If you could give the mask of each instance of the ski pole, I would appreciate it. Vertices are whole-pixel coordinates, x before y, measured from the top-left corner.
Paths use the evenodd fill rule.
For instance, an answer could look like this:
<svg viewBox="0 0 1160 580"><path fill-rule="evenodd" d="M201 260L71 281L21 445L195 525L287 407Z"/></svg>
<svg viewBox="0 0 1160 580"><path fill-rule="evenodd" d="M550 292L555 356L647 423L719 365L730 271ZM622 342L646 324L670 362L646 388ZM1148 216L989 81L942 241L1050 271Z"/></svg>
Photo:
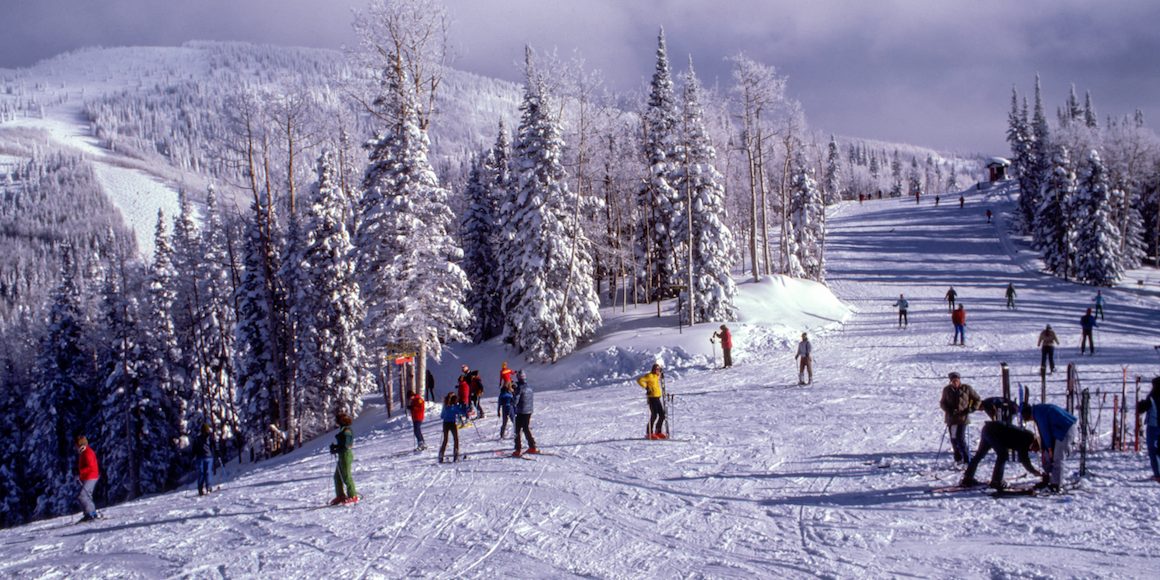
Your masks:
<svg viewBox="0 0 1160 580"><path fill-rule="evenodd" d="M941 436L940 441L939 449L936 455L935 462L937 466L937 464L941 458L941 454L943 449L943 445L945 441L950 428L948 424L943 431Z"/></svg>

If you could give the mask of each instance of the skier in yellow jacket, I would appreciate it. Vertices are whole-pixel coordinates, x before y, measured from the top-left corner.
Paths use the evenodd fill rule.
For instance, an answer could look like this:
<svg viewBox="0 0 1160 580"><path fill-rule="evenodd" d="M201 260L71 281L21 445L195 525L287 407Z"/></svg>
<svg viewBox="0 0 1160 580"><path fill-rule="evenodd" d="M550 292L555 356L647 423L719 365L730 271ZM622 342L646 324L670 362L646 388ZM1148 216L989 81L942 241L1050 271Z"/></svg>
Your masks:
<svg viewBox="0 0 1160 580"><path fill-rule="evenodd" d="M645 389L650 412L647 439L667 439L662 430L665 419L665 412L662 402L663 392L661 382L663 375L663 370L659 363L654 364L650 372L637 379L638 384Z"/></svg>

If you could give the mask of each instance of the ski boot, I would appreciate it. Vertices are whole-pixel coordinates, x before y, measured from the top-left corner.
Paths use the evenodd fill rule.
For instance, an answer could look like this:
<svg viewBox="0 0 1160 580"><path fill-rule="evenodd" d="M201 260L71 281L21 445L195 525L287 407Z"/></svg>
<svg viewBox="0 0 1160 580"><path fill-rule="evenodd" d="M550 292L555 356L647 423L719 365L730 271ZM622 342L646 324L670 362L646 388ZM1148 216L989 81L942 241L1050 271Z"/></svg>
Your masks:
<svg viewBox="0 0 1160 580"><path fill-rule="evenodd" d="M329 502L329 505L334 506L341 504L345 502L347 498L343 496L337 496Z"/></svg>

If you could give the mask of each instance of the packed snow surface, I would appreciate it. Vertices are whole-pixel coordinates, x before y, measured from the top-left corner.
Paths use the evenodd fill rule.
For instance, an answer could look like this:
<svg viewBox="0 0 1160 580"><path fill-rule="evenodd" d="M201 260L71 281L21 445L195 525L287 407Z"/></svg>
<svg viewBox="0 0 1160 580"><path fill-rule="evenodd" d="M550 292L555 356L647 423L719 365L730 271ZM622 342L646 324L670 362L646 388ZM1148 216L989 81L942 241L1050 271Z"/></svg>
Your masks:
<svg viewBox="0 0 1160 580"><path fill-rule="evenodd" d="M356 423L355 478L363 500L354 506L324 507L334 492L327 436L277 460L229 467L219 490L203 498L190 488L103 509L107 519L86 525L66 516L0 532L0 575L12 577L399 577L796 578L801 577L1160 578L1160 491L1139 453L1108 451L1112 394L1156 374L1156 295L1134 284L1106 291L1108 317L1097 327L1095 356L1078 356L1079 320L1096 291L1040 274L1021 240L1008 240L1003 229L1013 205L1003 191L968 193L966 207L885 200L843 204L830 212L828 289L779 277L741 284L741 320L732 324L735 367L719 370L720 352L708 339L716 324L679 329L668 304L658 319L655 304L603 309L606 325L593 344L556 365L527 366L497 344L454 348L435 369L440 395L448 391L461 361L481 370L486 379L485 416L460 433L465 461L436 463L440 432L436 405L429 410L424 430L429 450L415 454L409 421L374 398ZM948 371L956 370L985 397L1000 394L999 362L1009 363L1014 382L1029 384L1038 399L1036 336L1048 322L1060 333L1057 367L1076 362L1081 379L1104 408L1093 412L1096 434L1088 475L1068 494L995 500L982 491L931 494L961 477L949 457L937 402ZM502 361L525 368L536 391L533 430L542 455L526 459L508 457L513 442L499 439L494 394ZM643 439L647 414L643 390L632 380L658 359L665 363L667 388L674 395L670 442ZM943 295L952 284L968 312L967 347L950 346L951 326ZM810 332L815 350L815 383L799 387L793 353L802 331ZM910 300L910 327L898 330L894 302L901 293ZM1048 377L1049 400L1062 403L1063 371ZM1006 310L1003 290L1010 281L1018 291L1016 310ZM1008 480L1030 481L1019 465L1010 464ZM989 206L1000 218L988 225L983 214ZM991 458L980 469L980 480L990 476ZM972 444L983 418L976 416Z"/></svg>

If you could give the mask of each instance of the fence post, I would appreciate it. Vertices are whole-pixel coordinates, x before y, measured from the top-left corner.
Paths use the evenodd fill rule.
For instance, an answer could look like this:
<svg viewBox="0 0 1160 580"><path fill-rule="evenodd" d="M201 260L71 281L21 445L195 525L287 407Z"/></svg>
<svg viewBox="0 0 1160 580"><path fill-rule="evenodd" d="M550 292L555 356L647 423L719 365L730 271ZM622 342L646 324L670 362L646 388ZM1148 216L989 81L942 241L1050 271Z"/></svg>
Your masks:
<svg viewBox="0 0 1160 580"><path fill-rule="evenodd" d="M1088 437L1090 426L1090 394L1088 389L1083 389L1081 396L1080 423L1081 432L1080 459L1079 473L1081 477L1086 476L1086 464L1088 445Z"/></svg>
<svg viewBox="0 0 1160 580"><path fill-rule="evenodd" d="M1139 453L1140 449L1140 434L1142 426L1141 421L1141 415L1134 412L1138 407L1140 399L1140 394L1141 376L1137 375L1135 379L1136 386L1135 401L1135 405L1133 405L1133 415L1135 416L1134 427L1134 452Z"/></svg>

